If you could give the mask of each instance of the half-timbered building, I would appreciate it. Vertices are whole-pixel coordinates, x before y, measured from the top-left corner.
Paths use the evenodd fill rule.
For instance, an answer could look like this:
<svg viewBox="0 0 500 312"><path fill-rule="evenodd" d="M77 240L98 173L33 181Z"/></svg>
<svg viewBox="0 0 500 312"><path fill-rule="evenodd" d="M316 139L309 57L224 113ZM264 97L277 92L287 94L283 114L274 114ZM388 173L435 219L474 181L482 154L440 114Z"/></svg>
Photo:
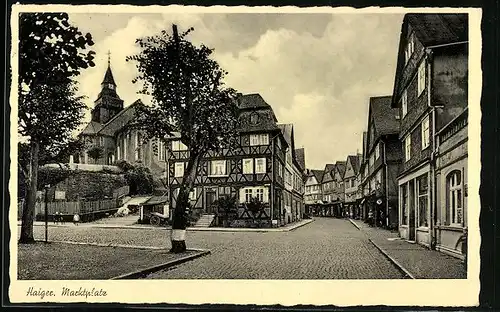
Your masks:
<svg viewBox="0 0 500 312"><path fill-rule="evenodd" d="M402 153L401 148L401 144L398 137L400 126L399 110L391 107L391 96L381 96L379 97L371 97L369 102L368 125L368 131L366 137L366 157L364 181L367 189L367 194L365 198L365 203L368 210L374 218L376 225L387 227L397 227L398 218L397 199L397 179L401 164Z"/></svg>
<svg viewBox="0 0 500 312"><path fill-rule="evenodd" d="M305 193L304 198L306 214L310 215L317 215L320 213L322 206L322 181L324 172L323 170L307 169L307 176L305 184Z"/></svg>
<svg viewBox="0 0 500 312"><path fill-rule="evenodd" d="M246 95L238 94L237 103L239 110L239 145L233 148L225 149L219 153L210 151L205 154L199 164L194 187L190 195L192 209L199 215L216 215L215 223L220 222L217 218L217 208L213 202L222 197L236 197L238 204L236 222L245 225L245 221L253 218L246 204L256 197L265 207L256 218L273 225L283 224L290 221L300 219L296 212L302 211L303 199L299 196L292 196L293 189L294 171L288 173L288 169L297 164L293 142L293 128L288 126L284 127L279 127L272 107L258 94L250 94ZM189 158L189 149L180 142L179 136L173 136L167 138L166 142L168 165L168 186L170 194L170 207L174 208L186 165ZM299 190L303 185L296 185Z"/></svg>

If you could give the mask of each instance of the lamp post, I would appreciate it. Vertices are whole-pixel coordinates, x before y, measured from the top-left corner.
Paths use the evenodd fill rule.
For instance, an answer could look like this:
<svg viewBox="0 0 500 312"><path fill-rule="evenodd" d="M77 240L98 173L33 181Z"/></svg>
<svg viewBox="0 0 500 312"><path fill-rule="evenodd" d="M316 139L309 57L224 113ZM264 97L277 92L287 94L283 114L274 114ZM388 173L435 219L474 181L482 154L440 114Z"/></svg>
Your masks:
<svg viewBox="0 0 500 312"><path fill-rule="evenodd" d="M45 186L45 209L44 213L45 217L45 243L49 242L48 241L48 190L50 187L49 183L48 185L47 183Z"/></svg>

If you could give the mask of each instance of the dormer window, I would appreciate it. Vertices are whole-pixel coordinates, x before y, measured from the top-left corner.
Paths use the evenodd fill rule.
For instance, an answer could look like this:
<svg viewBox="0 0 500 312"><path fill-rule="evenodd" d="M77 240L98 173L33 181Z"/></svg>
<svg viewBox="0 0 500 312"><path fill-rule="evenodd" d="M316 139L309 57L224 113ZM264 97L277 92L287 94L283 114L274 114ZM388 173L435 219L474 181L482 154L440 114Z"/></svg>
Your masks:
<svg viewBox="0 0 500 312"><path fill-rule="evenodd" d="M112 90L114 90L115 86L112 84L108 84L108 88Z"/></svg>

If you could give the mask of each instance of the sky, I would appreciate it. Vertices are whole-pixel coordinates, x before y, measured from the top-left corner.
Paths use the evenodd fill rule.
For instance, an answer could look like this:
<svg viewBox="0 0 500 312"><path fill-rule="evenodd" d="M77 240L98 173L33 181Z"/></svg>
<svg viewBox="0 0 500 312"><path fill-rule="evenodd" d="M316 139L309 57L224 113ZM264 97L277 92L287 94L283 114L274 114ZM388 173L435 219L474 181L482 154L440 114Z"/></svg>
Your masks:
<svg viewBox="0 0 500 312"><path fill-rule="evenodd" d="M391 95L393 87L400 33L403 14L296 13L280 14L232 13L176 14L130 13L96 14L70 13L70 22L84 32L91 32L95 44L90 48L96 52L96 66L83 71L78 78L80 93L87 96L86 105L93 107L107 66L108 50L111 54L111 66L117 86L118 95L124 100L126 107L138 99L147 100L136 92L141 88L131 82L137 73L135 65L125 61L126 56L135 54L140 50L134 41L138 38L156 34L164 29L171 30L172 23L176 23L180 31L195 27L188 38L196 44L202 43L214 49L213 57L228 73L225 83L243 94L259 93L273 109L280 123L294 123L295 147L305 147L306 168L323 169L325 164L345 160L348 156L362 151L362 132L366 132L369 96ZM86 120L90 120L90 110L86 115Z"/></svg>

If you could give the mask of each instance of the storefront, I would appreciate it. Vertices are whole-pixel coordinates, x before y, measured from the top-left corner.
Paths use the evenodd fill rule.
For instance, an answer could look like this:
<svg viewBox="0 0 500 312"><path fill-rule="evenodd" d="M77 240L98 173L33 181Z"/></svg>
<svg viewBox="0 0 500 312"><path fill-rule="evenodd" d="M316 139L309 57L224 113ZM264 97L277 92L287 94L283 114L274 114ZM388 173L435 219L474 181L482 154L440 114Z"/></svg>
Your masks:
<svg viewBox="0 0 500 312"><path fill-rule="evenodd" d="M430 247L431 243L430 223L431 219L430 214L430 180L429 175L430 169L430 165L426 164L418 170L406 175L399 179L398 185L399 187L399 232L401 237L409 241L418 243Z"/></svg>

